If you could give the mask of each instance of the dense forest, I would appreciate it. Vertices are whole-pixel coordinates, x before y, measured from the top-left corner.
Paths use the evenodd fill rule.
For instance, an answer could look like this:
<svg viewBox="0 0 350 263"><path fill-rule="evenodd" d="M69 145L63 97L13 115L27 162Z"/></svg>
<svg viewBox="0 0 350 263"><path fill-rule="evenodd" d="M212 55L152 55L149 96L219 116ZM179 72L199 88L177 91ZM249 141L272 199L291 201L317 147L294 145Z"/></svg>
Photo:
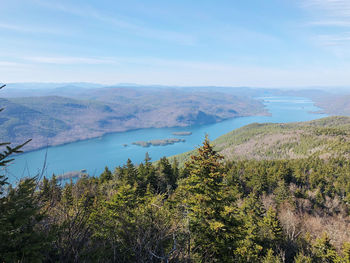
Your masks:
<svg viewBox="0 0 350 263"><path fill-rule="evenodd" d="M0 262L7 262L350 262L349 204L350 198L350 160L340 158L323 160L316 157L294 160L226 161L213 148L207 138L203 144L182 168L175 160L171 164L165 157L156 163L151 163L148 154L142 164L136 166L130 161L112 171L108 168L98 177L83 177L75 182L59 183L55 176L51 179L29 178L23 180L16 186L6 185L6 176L1 176L0 222ZM1 156L1 165L6 166L12 153L21 149L9 147Z"/></svg>

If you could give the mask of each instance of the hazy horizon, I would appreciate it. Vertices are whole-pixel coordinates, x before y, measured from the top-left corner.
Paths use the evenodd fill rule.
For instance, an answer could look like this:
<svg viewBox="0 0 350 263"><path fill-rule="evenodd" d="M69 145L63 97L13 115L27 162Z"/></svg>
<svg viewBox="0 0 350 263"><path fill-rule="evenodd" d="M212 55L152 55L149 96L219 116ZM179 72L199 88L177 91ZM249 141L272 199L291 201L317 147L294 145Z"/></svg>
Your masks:
<svg viewBox="0 0 350 263"><path fill-rule="evenodd" d="M9 88L24 89L33 89L56 88L60 88L68 86L75 86L81 88L103 88L124 87L128 87L133 88L137 87L168 88L207 88L230 89L238 89L242 88L255 89L262 89L285 90L314 90L345 91L345 90L350 92L350 86L307 86L286 86L282 87L276 86L277 87L260 86L231 86L209 85L176 85L158 84L156 83L152 84L130 83L114 83L106 84L94 82L46 82L16 82L4 83L0 82L1 85L5 85ZM331 88L333 90L328 90Z"/></svg>

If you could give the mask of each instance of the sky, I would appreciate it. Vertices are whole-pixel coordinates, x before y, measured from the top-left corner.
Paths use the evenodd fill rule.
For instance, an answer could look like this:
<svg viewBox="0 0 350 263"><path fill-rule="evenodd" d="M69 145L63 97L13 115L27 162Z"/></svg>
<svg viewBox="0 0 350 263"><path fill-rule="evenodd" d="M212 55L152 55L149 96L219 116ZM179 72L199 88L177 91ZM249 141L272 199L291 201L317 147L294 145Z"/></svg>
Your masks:
<svg viewBox="0 0 350 263"><path fill-rule="evenodd" d="M209 85L213 86L295 87L332 86L350 86L350 0L147 0L61 0L0 0L0 82L90 82L106 84L128 83L191 86Z"/></svg>

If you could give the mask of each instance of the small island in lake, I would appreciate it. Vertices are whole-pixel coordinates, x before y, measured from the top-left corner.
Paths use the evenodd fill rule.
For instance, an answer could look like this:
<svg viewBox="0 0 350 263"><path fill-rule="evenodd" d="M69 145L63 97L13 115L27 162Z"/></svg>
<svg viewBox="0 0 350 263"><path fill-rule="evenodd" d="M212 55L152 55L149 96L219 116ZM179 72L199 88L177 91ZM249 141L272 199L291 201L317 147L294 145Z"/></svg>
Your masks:
<svg viewBox="0 0 350 263"><path fill-rule="evenodd" d="M82 178L84 176L88 176L87 171L86 169L83 169L79 171L73 171L67 172L63 174L56 176L56 179L60 181L62 181L72 179Z"/></svg>
<svg viewBox="0 0 350 263"><path fill-rule="evenodd" d="M192 132L186 131L183 131L179 132L173 132L172 134L176 136L187 136L192 135Z"/></svg>
<svg viewBox="0 0 350 263"><path fill-rule="evenodd" d="M183 139L172 138L168 139L162 139L147 141L140 141L134 142L131 144L144 147L157 146L163 146L170 145L181 142L185 142L185 140Z"/></svg>

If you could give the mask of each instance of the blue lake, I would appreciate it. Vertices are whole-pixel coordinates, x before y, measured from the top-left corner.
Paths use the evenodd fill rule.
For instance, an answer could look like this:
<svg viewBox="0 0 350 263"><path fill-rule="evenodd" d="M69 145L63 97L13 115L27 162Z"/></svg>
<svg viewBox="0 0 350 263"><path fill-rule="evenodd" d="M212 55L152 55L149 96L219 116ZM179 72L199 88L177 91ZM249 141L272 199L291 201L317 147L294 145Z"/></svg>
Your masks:
<svg viewBox="0 0 350 263"><path fill-rule="evenodd" d="M165 128L143 129L126 132L109 134L99 138L81 141L25 153L16 156L15 160L8 168L9 181L13 183L25 176L33 176L39 173L42 169L46 153L47 157L46 167L44 170L44 175L50 178L54 172L56 175L71 171L77 171L85 168L90 175L97 176L104 170L105 165L114 170L115 166L123 165L129 157L135 163L139 163L143 161L147 151L154 162L164 156L170 156L191 150L200 145L207 133L212 141L222 135L245 125L256 122L262 123L269 122L287 122L306 121L321 118L327 116L324 114L316 114L311 112L321 110L314 106L312 101L308 99L297 97L265 97L263 99L266 107L272 116L257 116L243 117L231 119L218 123L208 125L194 126L182 128ZM146 141L156 139L164 139L166 138L182 138L187 141L172 145L162 146L152 146L147 148L143 148L132 144L132 142L139 141ZM189 131L193 134L189 136L175 136L171 133L180 131ZM124 144L129 144L125 148Z"/></svg>

